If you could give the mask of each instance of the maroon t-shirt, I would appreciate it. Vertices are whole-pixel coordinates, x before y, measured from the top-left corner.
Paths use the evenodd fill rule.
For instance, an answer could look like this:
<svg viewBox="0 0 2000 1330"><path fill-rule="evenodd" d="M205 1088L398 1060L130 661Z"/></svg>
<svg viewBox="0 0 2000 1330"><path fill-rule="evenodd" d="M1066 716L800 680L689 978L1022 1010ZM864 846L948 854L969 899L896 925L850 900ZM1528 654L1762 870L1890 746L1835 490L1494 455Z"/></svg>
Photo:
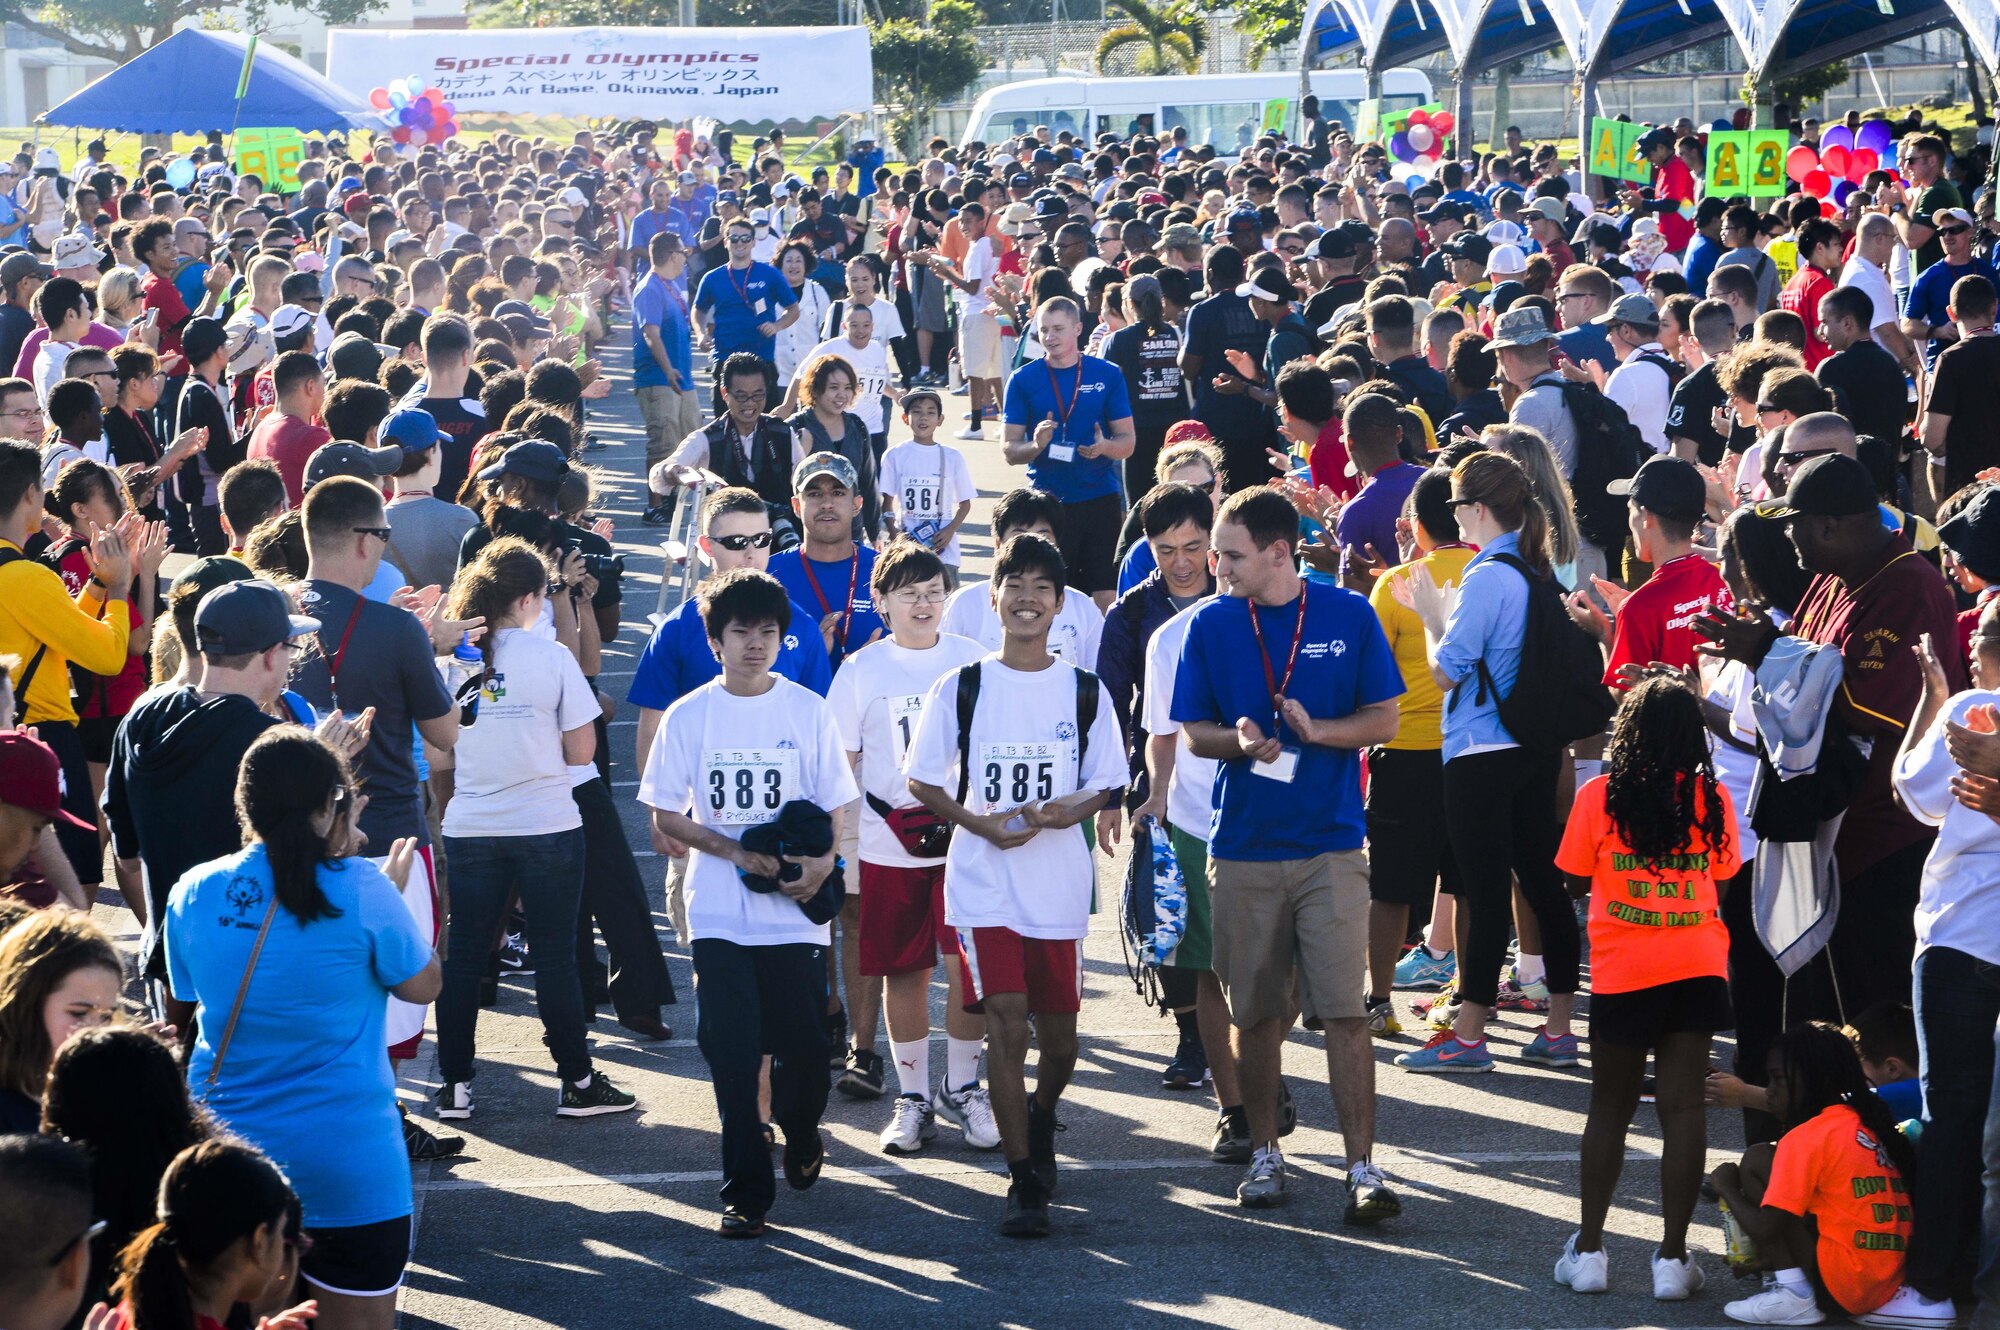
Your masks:
<svg viewBox="0 0 2000 1330"><path fill-rule="evenodd" d="M290 504L294 509L302 503L304 485L303 476L307 461L314 451L331 440L330 432L323 427L306 420L275 411L260 422L250 439L246 454L248 458L267 458L275 463L283 476Z"/></svg>

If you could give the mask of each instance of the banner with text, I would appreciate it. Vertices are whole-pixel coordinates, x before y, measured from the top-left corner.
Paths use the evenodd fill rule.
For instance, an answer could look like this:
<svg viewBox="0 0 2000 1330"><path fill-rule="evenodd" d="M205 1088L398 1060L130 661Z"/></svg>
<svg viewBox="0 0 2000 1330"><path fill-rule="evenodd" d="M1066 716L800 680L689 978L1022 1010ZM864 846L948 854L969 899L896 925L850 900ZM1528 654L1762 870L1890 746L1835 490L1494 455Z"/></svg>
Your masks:
<svg viewBox="0 0 2000 1330"><path fill-rule="evenodd" d="M862 27L754 28L594 28L415 30L337 28L329 31L327 78L363 100L387 79L411 75L440 90L462 115L495 114L643 118L680 124L702 115L724 122L806 119L868 109L875 100L868 32Z"/></svg>
<svg viewBox="0 0 2000 1330"><path fill-rule="evenodd" d="M1647 126L1597 116L1591 120L1590 133L1589 171L1592 175L1649 184L1653 176L1653 166L1637 150L1638 141L1649 131Z"/></svg>

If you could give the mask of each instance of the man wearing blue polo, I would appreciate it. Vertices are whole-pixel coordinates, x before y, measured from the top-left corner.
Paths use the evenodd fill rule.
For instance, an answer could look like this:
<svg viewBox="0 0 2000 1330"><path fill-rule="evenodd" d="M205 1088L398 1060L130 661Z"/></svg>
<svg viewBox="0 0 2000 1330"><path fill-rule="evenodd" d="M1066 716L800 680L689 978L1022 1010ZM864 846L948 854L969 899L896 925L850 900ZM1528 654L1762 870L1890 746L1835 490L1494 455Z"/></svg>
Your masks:
<svg viewBox="0 0 2000 1330"><path fill-rule="evenodd" d="M712 340L712 363L719 365L735 352L749 352L770 363L774 357L776 334L798 319L797 297L779 269L751 258L755 232L748 220L736 219L728 223L725 233L728 263L703 274L695 295L693 317L697 329ZM718 381L714 414L723 414Z"/></svg>
<svg viewBox="0 0 2000 1330"><path fill-rule="evenodd" d="M1035 320L1046 355L1013 371L1005 392L1005 458L1011 464L1026 465L1030 485L1055 496L1062 503L1062 524L1057 534L1070 585L1091 596L1101 610L1108 609L1116 593L1116 542L1124 515L1118 463L1132 454L1137 440L1124 373L1110 362L1080 353L1081 318L1076 303L1067 297L1055 297L1041 304Z"/></svg>

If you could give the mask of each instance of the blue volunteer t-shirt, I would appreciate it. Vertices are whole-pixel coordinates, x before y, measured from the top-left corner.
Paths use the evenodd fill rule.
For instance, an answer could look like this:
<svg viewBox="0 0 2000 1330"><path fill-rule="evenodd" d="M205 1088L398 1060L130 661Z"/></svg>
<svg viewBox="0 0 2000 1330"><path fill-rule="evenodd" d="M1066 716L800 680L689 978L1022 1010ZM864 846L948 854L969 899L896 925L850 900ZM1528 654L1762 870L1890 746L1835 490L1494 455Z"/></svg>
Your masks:
<svg viewBox="0 0 2000 1330"><path fill-rule="evenodd" d="M664 711L683 696L720 675L722 669L709 644L696 599L690 598L677 607L653 633L640 654L626 701L641 708ZM791 622L785 633L773 672L824 696L830 687L831 669L814 615L794 602Z"/></svg>
<svg viewBox="0 0 2000 1330"><path fill-rule="evenodd" d="M1293 860L1361 848L1366 834L1358 751L1301 744L1297 735L1278 725L1262 651L1249 619L1251 608L1247 599L1224 596L1212 600L1194 612L1180 657L1170 715L1178 722L1212 722L1232 726L1245 715L1300 753L1292 781L1282 782L1258 773L1259 765L1244 757L1219 763L1213 793L1211 852L1214 858L1264 862ZM1377 615L1363 596L1345 589L1312 582L1304 591L1303 626L1299 601L1256 609L1272 678L1283 678L1297 632L1303 632L1286 695L1300 701L1315 719L1339 718L1406 691Z"/></svg>
<svg viewBox="0 0 2000 1330"><path fill-rule="evenodd" d="M2000 285L1992 265L1974 254L1972 262L1957 267L1941 259L1925 268L1908 291L1903 311L1904 318L1920 318L1933 327L1950 322L1948 310L1952 286L1963 277L1976 275ZM1928 339L1922 348L1927 365L1933 365L1944 344Z"/></svg>
<svg viewBox="0 0 2000 1330"><path fill-rule="evenodd" d="M705 273L698 287L694 307L710 314L714 321L714 361L719 364L734 352L749 351L767 360L774 360L775 338L758 333L759 324L778 321L784 308L797 303L797 295L776 267L755 261L741 271L725 265Z"/></svg>
<svg viewBox="0 0 2000 1330"><path fill-rule="evenodd" d="M880 634L886 635L886 626L872 598L871 581L877 552L867 546L857 546L854 559L829 562L806 559L802 547L772 556L767 571L780 582L815 631L825 616L847 604L850 608L847 624L831 655L831 668L836 671L844 659Z"/></svg>
<svg viewBox="0 0 2000 1330"><path fill-rule="evenodd" d="M1120 597L1146 580L1157 567L1157 562L1148 541L1142 538L1134 542L1125 555L1120 567L1117 584L1117 593Z"/></svg>
<svg viewBox="0 0 2000 1330"><path fill-rule="evenodd" d="M411 1179L388 1059L385 1024L387 992L424 970L434 950L392 882L367 859L349 858L318 868L317 883L338 914L303 924L282 905L277 908L208 1106L226 1127L268 1153L294 1184L309 1228L352 1227L397 1219L412 1213ZM190 1084L202 1087L275 890L267 852L261 843L190 870L172 890L164 916L165 953L172 994L200 1006L198 1036L189 1069Z"/></svg>
<svg viewBox="0 0 2000 1330"><path fill-rule="evenodd" d="M670 364L679 376L682 390L690 390L694 384L690 330L684 297L656 273L650 273L634 288L632 300L635 333L633 340L634 386L666 386L669 380L644 338L636 329L648 325L657 327Z"/></svg>
<svg viewBox="0 0 2000 1330"><path fill-rule="evenodd" d="M1059 426L1050 443L1027 467L1030 485L1050 493L1063 503L1077 503L1120 493L1119 463L1108 457L1085 458L1072 450L1099 442L1099 431L1108 439L1113 423L1131 418L1132 412L1123 371L1107 361L1084 354L1076 366L1058 371L1041 359L1027 362L1013 372L1005 390L1005 423L1026 428L1030 437L1042 422L1054 416Z"/></svg>

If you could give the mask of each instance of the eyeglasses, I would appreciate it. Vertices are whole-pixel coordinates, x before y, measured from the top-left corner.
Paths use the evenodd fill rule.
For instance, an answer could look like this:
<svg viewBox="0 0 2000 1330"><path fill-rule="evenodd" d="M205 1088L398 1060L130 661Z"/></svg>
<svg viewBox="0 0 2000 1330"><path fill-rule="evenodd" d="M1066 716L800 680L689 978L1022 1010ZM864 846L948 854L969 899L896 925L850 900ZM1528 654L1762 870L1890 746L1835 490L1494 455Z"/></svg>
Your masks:
<svg viewBox="0 0 2000 1330"><path fill-rule="evenodd" d="M30 406L10 411L0 412L0 419L12 418L21 419L40 418L40 409L36 406Z"/></svg>
<svg viewBox="0 0 2000 1330"><path fill-rule="evenodd" d="M48 1262L49 1267L56 1267L80 1244L87 1244L107 1230L109 1221L97 1218L84 1231L58 1249Z"/></svg>
<svg viewBox="0 0 2000 1330"><path fill-rule="evenodd" d="M768 548L772 543L774 537L771 531L766 530L761 532L711 537L715 544L732 552L741 552L750 548L761 549Z"/></svg>
<svg viewBox="0 0 2000 1330"><path fill-rule="evenodd" d="M1760 402L1755 405L1754 410L1756 415L1775 414L1785 409L1770 403Z"/></svg>
<svg viewBox="0 0 2000 1330"><path fill-rule="evenodd" d="M311 1234L303 1232L287 1235L284 1240L286 1247L301 1257L310 1252L314 1246L314 1239Z"/></svg>
<svg viewBox="0 0 2000 1330"><path fill-rule="evenodd" d="M1781 467L1796 466L1815 458L1832 455L1837 449L1819 449L1818 450L1780 451L1777 458L1777 464Z"/></svg>
<svg viewBox="0 0 2000 1330"><path fill-rule="evenodd" d="M1938 233L1942 236L1954 236L1968 233L1972 229L1968 226L1963 224L1954 224L1954 225L1938 228Z"/></svg>
<svg viewBox="0 0 2000 1330"><path fill-rule="evenodd" d="M728 399L734 402L747 405L756 402L761 402L766 399L767 391L761 388L745 391L731 390L726 395Z"/></svg>
<svg viewBox="0 0 2000 1330"><path fill-rule="evenodd" d="M731 245L747 245L753 243L754 237L753 235L739 233L730 235L727 242Z"/></svg>
<svg viewBox="0 0 2000 1330"><path fill-rule="evenodd" d="M349 529L355 533L360 534L372 535L385 542L389 541L393 533L390 527L371 527L357 526Z"/></svg>
<svg viewBox="0 0 2000 1330"><path fill-rule="evenodd" d="M1448 501L1448 506L1454 509L1456 509L1481 503L1482 501L1475 498L1459 498L1455 497Z"/></svg>
<svg viewBox="0 0 2000 1330"><path fill-rule="evenodd" d="M351 786L343 784L335 787L331 797L332 808L336 818L343 814L354 799L354 791Z"/></svg>
<svg viewBox="0 0 2000 1330"><path fill-rule="evenodd" d="M947 599L947 593L941 588L926 591L906 590L895 593L893 599L900 605L907 607L941 604Z"/></svg>

